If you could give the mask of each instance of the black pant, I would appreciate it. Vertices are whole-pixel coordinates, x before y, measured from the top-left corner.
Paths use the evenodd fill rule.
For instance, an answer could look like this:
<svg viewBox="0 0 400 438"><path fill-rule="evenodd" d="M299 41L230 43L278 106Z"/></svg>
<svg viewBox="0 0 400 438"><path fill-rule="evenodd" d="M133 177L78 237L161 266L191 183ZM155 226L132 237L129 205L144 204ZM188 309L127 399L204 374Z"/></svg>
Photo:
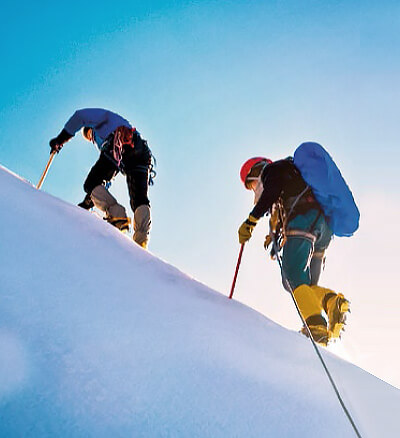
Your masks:
<svg viewBox="0 0 400 438"><path fill-rule="evenodd" d="M119 169L112 157L111 152L106 150L101 153L99 158L90 171L84 183L84 190L89 196L95 187L109 181L121 170L126 177L131 207L134 212L139 205L150 205L148 196L149 169L151 162L151 152L146 141L142 140L138 134L134 138L134 149L128 145L124 146L120 167Z"/></svg>

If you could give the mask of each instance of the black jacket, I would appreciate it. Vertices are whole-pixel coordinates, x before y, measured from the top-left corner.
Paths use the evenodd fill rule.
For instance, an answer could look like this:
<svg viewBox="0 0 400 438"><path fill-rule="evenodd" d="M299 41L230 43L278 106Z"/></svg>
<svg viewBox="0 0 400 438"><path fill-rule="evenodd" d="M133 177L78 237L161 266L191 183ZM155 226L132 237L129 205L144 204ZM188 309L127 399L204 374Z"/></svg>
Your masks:
<svg viewBox="0 0 400 438"><path fill-rule="evenodd" d="M250 214L255 218L259 218L265 215L271 208L274 203L280 198L285 206L287 207L291 200L296 198L305 190L307 186L299 171L293 163L292 159L288 158L271 163L265 167L261 175L261 180L263 184L263 191L258 201ZM300 214L305 212L312 208L319 208L319 205L312 194L311 189L306 191L301 198L301 203L297 201L294 214Z"/></svg>

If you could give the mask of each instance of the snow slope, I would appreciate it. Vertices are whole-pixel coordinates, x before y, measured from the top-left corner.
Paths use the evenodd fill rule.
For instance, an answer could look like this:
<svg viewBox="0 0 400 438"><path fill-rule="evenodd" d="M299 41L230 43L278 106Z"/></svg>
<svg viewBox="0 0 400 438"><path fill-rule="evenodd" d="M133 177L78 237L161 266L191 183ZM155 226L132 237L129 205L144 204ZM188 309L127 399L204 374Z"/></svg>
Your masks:
<svg viewBox="0 0 400 438"><path fill-rule="evenodd" d="M212 290L140 248L112 227L92 214L37 190L5 169L0 167L0 197L2 208L0 220L0 437L270 437L351 437L355 435L308 340L302 336L279 326L251 309ZM400 412L400 391L360 369L324 351L324 356L346 403L363 437L399 437L400 428L393 413Z"/></svg>

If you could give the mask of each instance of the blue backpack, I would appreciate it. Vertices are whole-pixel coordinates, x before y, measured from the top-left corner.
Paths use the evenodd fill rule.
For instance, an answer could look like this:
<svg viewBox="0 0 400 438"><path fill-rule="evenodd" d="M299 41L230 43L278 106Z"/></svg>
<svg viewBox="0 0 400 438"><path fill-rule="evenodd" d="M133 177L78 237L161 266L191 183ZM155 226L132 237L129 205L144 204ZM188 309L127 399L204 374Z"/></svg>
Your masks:
<svg viewBox="0 0 400 438"><path fill-rule="evenodd" d="M301 143L294 153L294 164L299 170L306 183L310 186L326 217L330 227L335 235L340 236L350 236L358 229L360 214L350 190L333 160L324 148L317 143L311 142Z"/></svg>

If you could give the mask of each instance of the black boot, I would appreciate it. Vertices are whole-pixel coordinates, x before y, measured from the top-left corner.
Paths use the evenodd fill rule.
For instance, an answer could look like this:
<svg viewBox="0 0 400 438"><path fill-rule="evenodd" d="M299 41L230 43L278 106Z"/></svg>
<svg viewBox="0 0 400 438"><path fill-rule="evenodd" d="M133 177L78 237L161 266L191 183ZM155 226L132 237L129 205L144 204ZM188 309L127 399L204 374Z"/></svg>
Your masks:
<svg viewBox="0 0 400 438"><path fill-rule="evenodd" d="M90 195L88 194L87 194L82 202L78 204L78 206L84 209L88 210L94 207L94 204L92 200Z"/></svg>

